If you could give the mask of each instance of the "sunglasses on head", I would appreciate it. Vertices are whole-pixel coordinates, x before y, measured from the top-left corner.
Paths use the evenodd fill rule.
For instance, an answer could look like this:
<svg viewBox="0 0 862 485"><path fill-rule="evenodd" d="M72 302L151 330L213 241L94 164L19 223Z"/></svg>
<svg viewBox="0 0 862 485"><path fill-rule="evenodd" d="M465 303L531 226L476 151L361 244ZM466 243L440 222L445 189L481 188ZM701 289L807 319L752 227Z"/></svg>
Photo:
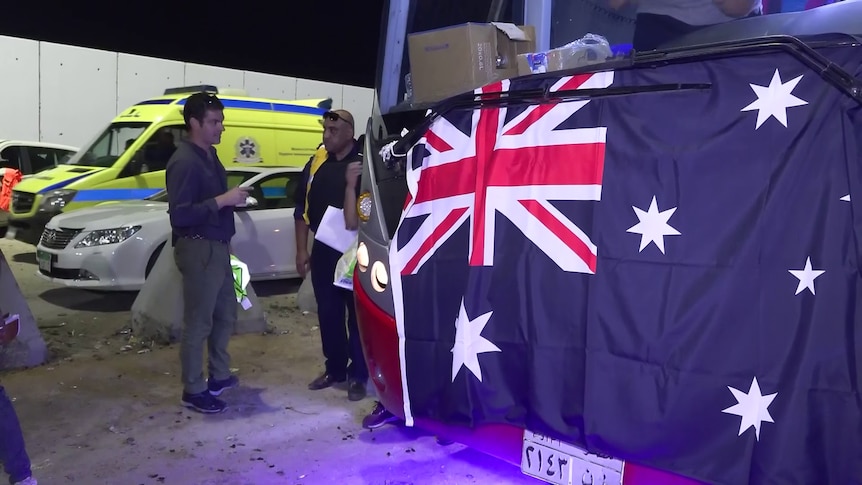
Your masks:
<svg viewBox="0 0 862 485"><path fill-rule="evenodd" d="M341 120L348 124L352 127L353 126L352 122L344 118L337 113L332 111L328 111L323 114L323 119L326 120L335 122L336 121Z"/></svg>

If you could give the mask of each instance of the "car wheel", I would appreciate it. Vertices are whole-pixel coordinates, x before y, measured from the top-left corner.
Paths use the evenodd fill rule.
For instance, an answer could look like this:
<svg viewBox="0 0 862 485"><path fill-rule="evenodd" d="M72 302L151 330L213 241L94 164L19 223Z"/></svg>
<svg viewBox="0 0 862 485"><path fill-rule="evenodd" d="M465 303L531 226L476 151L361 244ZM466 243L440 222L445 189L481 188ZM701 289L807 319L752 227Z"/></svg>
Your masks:
<svg viewBox="0 0 862 485"><path fill-rule="evenodd" d="M145 271L145 280L147 279L156 262L157 262L159 256L166 243L166 242L159 245L152 254L149 259L146 266Z"/></svg>

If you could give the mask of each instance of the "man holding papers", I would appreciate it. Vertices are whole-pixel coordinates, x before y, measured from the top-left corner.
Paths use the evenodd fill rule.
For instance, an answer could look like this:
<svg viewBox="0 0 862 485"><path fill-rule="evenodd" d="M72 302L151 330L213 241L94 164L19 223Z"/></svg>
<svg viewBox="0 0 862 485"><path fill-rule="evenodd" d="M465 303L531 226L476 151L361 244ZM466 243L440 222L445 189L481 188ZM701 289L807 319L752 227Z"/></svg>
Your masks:
<svg viewBox="0 0 862 485"><path fill-rule="evenodd" d="M318 310L319 326L325 363L325 371L308 385L311 390L328 388L334 384L348 380L348 399L358 401L365 397L368 372L363 355L357 324L352 292L333 285L333 278L338 260L356 237L355 231L346 230L343 209L346 186L346 169L350 163L361 159L361 144L354 139L354 119L346 110L334 110L323 114L323 144L303 169L302 182L294 195L296 204L295 210L297 270L303 278L310 272ZM307 252L309 231L315 234L311 255Z"/></svg>

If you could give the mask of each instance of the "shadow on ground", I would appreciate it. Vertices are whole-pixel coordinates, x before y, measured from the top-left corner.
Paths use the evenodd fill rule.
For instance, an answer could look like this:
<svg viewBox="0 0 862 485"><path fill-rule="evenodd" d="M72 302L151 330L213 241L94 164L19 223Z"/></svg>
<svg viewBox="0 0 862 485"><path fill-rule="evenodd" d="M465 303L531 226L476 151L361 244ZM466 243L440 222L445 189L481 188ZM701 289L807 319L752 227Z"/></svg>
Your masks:
<svg viewBox="0 0 862 485"><path fill-rule="evenodd" d="M70 310L103 313L130 311L139 292L103 292L73 288L54 288L41 293L39 297L49 303ZM301 279L291 280L261 281L252 283L255 293L260 297L266 297L296 293L301 285ZM13 260L24 263L22 255L14 255Z"/></svg>
<svg viewBox="0 0 862 485"><path fill-rule="evenodd" d="M266 281L260 281L252 282L253 289L258 297L267 297L281 295L285 295L297 293L302 283L302 279L295 279L278 280Z"/></svg>
<svg viewBox="0 0 862 485"><path fill-rule="evenodd" d="M224 413L209 415L205 415L204 418L214 422L219 422L229 420L242 419L253 415L269 413L277 413L282 411L282 407L275 407L269 404L264 401L262 395L264 388L250 387L241 384L239 388L230 390L222 396L219 397L228 403L228 407Z"/></svg>
<svg viewBox="0 0 862 485"><path fill-rule="evenodd" d="M38 296L43 300L54 305L70 310L103 313L129 311L138 293L134 292L99 292L70 288L55 288L43 292Z"/></svg>
<svg viewBox="0 0 862 485"><path fill-rule="evenodd" d="M36 254L34 250L33 252L28 252L13 254L12 261L19 263L23 263L35 265L37 264Z"/></svg>
<svg viewBox="0 0 862 485"><path fill-rule="evenodd" d="M542 482L522 474L519 468L470 448L455 448L451 452L429 456L425 452L421 458L414 447L409 446L392 454L394 459L385 465L377 464L362 467L361 473L364 483L371 485L432 485L437 483L480 484L492 483L501 484L538 484ZM410 442L420 449L422 442L414 440Z"/></svg>

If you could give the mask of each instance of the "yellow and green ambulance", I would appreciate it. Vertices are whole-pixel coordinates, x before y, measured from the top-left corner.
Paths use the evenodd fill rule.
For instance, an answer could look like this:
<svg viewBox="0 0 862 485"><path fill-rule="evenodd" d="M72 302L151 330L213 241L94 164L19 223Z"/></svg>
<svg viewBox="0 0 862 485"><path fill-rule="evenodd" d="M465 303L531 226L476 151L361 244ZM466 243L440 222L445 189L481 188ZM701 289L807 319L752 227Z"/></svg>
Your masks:
<svg viewBox="0 0 862 485"><path fill-rule="evenodd" d="M13 190L9 222L17 239L33 244L37 243L47 222L55 215L104 202L143 199L165 188L165 170L168 159L185 133L182 110L187 97L195 92L205 91L217 94L225 107L224 133L216 150L224 166L303 166L314 153L322 139L321 115L332 106L332 99L279 100L250 97L240 90L220 90L213 86L191 86L166 89L164 95L142 101L124 110L74 156L63 164L21 181Z"/></svg>

